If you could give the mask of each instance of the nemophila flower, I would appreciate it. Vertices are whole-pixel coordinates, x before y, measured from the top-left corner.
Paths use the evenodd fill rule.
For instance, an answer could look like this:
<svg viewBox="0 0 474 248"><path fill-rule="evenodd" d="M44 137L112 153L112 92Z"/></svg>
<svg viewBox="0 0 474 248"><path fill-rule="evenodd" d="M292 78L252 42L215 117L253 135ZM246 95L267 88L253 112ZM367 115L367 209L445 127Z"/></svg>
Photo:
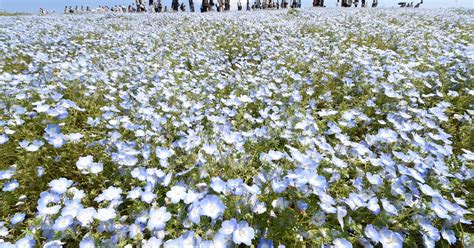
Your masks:
<svg viewBox="0 0 474 248"><path fill-rule="evenodd" d="M129 237L133 239L139 235L143 234L142 233L142 229L140 225L136 224L131 224L128 229L128 231Z"/></svg>
<svg viewBox="0 0 474 248"><path fill-rule="evenodd" d="M339 239L335 239L333 242L335 248L352 248L352 244L348 241L347 240L342 238L337 238Z"/></svg>
<svg viewBox="0 0 474 248"><path fill-rule="evenodd" d="M369 224L365 227L365 228L364 232L366 236L370 239L376 244L379 242L380 238L379 232L375 229L373 225Z"/></svg>
<svg viewBox="0 0 474 248"><path fill-rule="evenodd" d="M255 233L254 229L250 227L246 221L240 221L236 230L233 232L232 239L235 244L244 244L248 246L250 246L255 235Z"/></svg>
<svg viewBox="0 0 474 248"><path fill-rule="evenodd" d="M35 152L39 150L44 144L44 142L40 140L35 140L31 142L26 140L19 142L20 147L24 148L26 151L31 152Z"/></svg>
<svg viewBox="0 0 474 248"><path fill-rule="evenodd" d="M164 241L155 237L151 237L151 238L147 240L143 243L143 247L145 248L149 248L160 247L162 244L163 242Z"/></svg>
<svg viewBox="0 0 474 248"><path fill-rule="evenodd" d="M347 211L345 207L337 207L337 218L339 223L342 229L343 227L344 229L344 222L343 218L347 215Z"/></svg>
<svg viewBox="0 0 474 248"><path fill-rule="evenodd" d="M201 149L206 153L206 154L211 155L215 154L218 150L216 145L214 144L207 144L207 143L203 145Z"/></svg>
<svg viewBox="0 0 474 248"><path fill-rule="evenodd" d="M284 192L289 185L288 181L284 179L280 180L281 179L273 179L271 183L272 188L275 193L280 193Z"/></svg>
<svg viewBox="0 0 474 248"><path fill-rule="evenodd" d="M116 217L116 213L115 209L111 208L99 208L101 209L97 209L97 211L93 213L93 217L98 220L102 222L108 221L115 218Z"/></svg>
<svg viewBox="0 0 474 248"><path fill-rule="evenodd" d="M378 175L377 174L373 175L372 174L371 172L367 172L366 174L367 180L368 180L370 184L375 185L379 187L381 186L383 182L382 178Z"/></svg>
<svg viewBox="0 0 474 248"><path fill-rule="evenodd" d="M121 198L122 190L122 189L112 186L110 186L110 187L106 189L98 196L94 199L96 202L109 201L118 200Z"/></svg>
<svg viewBox="0 0 474 248"><path fill-rule="evenodd" d="M44 167L40 166L38 166L37 169L37 175L38 177L42 177L44 174Z"/></svg>
<svg viewBox="0 0 474 248"><path fill-rule="evenodd" d="M1 134L0 137L0 145L7 143L9 140L9 138L7 134Z"/></svg>
<svg viewBox="0 0 474 248"><path fill-rule="evenodd" d="M373 212L371 213L378 214L380 211L380 205L378 203L378 198L376 197L374 197L370 199L367 203L367 208Z"/></svg>
<svg viewBox="0 0 474 248"><path fill-rule="evenodd" d="M26 214L24 213L16 213L15 215L10 218L10 223L13 225L15 225L21 222L25 219Z"/></svg>
<svg viewBox="0 0 474 248"><path fill-rule="evenodd" d="M272 248L274 247L273 242L273 240L269 240L262 237L259 241L259 242L257 246L257 248Z"/></svg>
<svg viewBox="0 0 474 248"><path fill-rule="evenodd" d="M313 215L310 221L310 223L316 226L321 227L326 221L326 215L325 213L321 211L322 212L318 212Z"/></svg>
<svg viewBox="0 0 474 248"><path fill-rule="evenodd" d="M84 135L80 133L72 133L65 135L65 139L69 141L74 143L79 141L80 140L84 137Z"/></svg>
<svg viewBox="0 0 474 248"><path fill-rule="evenodd" d="M260 156L260 160L268 162L277 161L283 158L286 154L278 151L272 150L271 150L267 153L262 153Z"/></svg>
<svg viewBox="0 0 474 248"><path fill-rule="evenodd" d="M166 222L168 222L171 218L171 213L167 212L165 207L161 207L158 209L154 208L150 209L149 215L149 219L147 223L147 227L150 231L157 230L161 230L165 228Z"/></svg>
<svg viewBox="0 0 474 248"><path fill-rule="evenodd" d="M20 239L15 243L16 247L29 248L34 248L36 243L34 237L30 235L26 235L26 236Z"/></svg>
<svg viewBox="0 0 474 248"><path fill-rule="evenodd" d="M76 217L82 227L85 227L89 225L93 222L94 216L96 215L96 211L94 208L90 207L87 208L79 209L77 214Z"/></svg>
<svg viewBox="0 0 474 248"><path fill-rule="evenodd" d="M88 156L82 157L80 157L78 161L76 163L76 167L80 170L86 170L92 165L93 161L93 156L89 155Z"/></svg>
<svg viewBox="0 0 474 248"><path fill-rule="evenodd" d="M79 246L81 248L95 248L95 243L93 239L90 235L87 235L80 241Z"/></svg>
<svg viewBox="0 0 474 248"><path fill-rule="evenodd" d="M214 220L215 219L222 215L226 207L225 206L217 195L208 195L199 202L199 205L201 209L201 215L207 216Z"/></svg>
<svg viewBox="0 0 474 248"><path fill-rule="evenodd" d="M61 216L56 219L54 223L53 228L55 231L62 232L64 231L73 224L74 221L72 216L66 215L68 216Z"/></svg>
<svg viewBox="0 0 474 248"><path fill-rule="evenodd" d="M185 199L186 195L186 187L178 185L176 185L170 188L172 189L166 193L166 196L170 199L171 203L173 203L175 204L184 199Z"/></svg>
<svg viewBox="0 0 474 248"><path fill-rule="evenodd" d="M381 199L382 204L383 208L386 212L396 216L397 214L398 216L398 211L396 207L390 203L387 199Z"/></svg>
<svg viewBox="0 0 474 248"><path fill-rule="evenodd" d="M229 235L231 234L237 229L238 225L237 220L233 218L233 219L225 221L222 222L221 227L218 232L225 235Z"/></svg>
<svg viewBox="0 0 474 248"><path fill-rule="evenodd" d="M453 231L449 229L445 229L443 228L441 232L442 237L451 245L455 243L456 243L457 240L455 235L454 231Z"/></svg>
<svg viewBox="0 0 474 248"><path fill-rule="evenodd" d="M141 196L143 192L141 188L139 187L135 187L135 188L128 192L127 198L132 199L136 199L140 197L141 197Z"/></svg>
<svg viewBox="0 0 474 248"><path fill-rule="evenodd" d="M302 211L306 211L308 207L308 203L304 202L306 201L299 200L298 202L297 200L297 205L298 209Z"/></svg>
<svg viewBox="0 0 474 248"><path fill-rule="evenodd" d="M17 180L12 180L12 181L4 183L2 190L4 192L9 192L13 191L19 187L19 182L18 184Z"/></svg>
<svg viewBox="0 0 474 248"><path fill-rule="evenodd" d="M48 184L51 188L51 191L58 194L62 194L66 192L69 187L73 184L73 181L69 180L65 178L60 178L58 179L53 180Z"/></svg>
<svg viewBox="0 0 474 248"><path fill-rule="evenodd" d="M188 218L192 223L199 224L200 222L201 213L201 209L199 205L199 202L195 202L193 203L192 203L188 210Z"/></svg>
<svg viewBox="0 0 474 248"><path fill-rule="evenodd" d="M384 229L379 232L380 237L379 240L383 247L384 248L402 248L403 246L403 241L404 239L399 233L390 231L391 230Z"/></svg>
<svg viewBox="0 0 474 248"><path fill-rule="evenodd" d="M377 134L376 136L379 141L387 143L393 143L397 141L398 139L398 135L395 131L388 129L381 128L383 129L379 129Z"/></svg>
<svg viewBox="0 0 474 248"><path fill-rule="evenodd" d="M61 133L53 133L55 134L50 134L44 137L47 142L55 148L61 148L66 142L66 137Z"/></svg>
<svg viewBox="0 0 474 248"><path fill-rule="evenodd" d="M162 147L157 147L156 146L155 151L157 158L161 159L165 159L169 158L174 155L174 151L170 149Z"/></svg>
<svg viewBox="0 0 474 248"><path fill-rule="evenodd" d="M227 187L226 183L221 179L218 177L214 177L211 179L211 183L210 185L213 190L218 193L221 193L225 191Z"/></svg>
<svg viewBox="0 0 474 248"><path fill-rule="evenodd" d="M152 192L146 191L141 194L141 199L142 201L147 203L149 204L155 199L157 195Z"/></svg>

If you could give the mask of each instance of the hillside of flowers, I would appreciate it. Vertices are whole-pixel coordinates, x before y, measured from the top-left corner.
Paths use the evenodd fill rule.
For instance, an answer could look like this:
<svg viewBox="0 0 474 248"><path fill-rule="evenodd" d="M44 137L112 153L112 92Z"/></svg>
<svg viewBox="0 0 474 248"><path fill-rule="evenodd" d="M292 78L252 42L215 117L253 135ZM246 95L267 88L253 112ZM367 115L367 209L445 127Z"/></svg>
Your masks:
<svg viewBox="0 0 474 248"><path fill-rule="evenodd" d="M474 11L464 9L402 10L398 9L303 9L293 10L217 13L108 14L1 17L0 25L0 247L338 247L468 247L474 243L474 136L473 132L474 98Z"/></svg>

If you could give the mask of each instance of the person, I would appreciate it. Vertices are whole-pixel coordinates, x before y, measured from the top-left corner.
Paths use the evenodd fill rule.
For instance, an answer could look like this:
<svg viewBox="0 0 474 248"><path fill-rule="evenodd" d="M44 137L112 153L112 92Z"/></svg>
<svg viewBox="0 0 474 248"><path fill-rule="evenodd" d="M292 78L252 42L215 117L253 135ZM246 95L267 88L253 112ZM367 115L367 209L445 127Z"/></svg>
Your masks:
<svg viewBox="0 0 474 248"><path fill-rule="evenodd" d="M194 4L193 0L189 0L190 12L195 12Z"/></svg>
<svg viewBox="0 0 474 248"><path fill-rule="evenodd" d="M162 12L163 7L161 3L161 0L157 0L158 2L157 6L159 14L161 12Z"/></svg>
<svg viewBox="0 0 474 248"><path fill-rule="evenodd" d="M242 10L242 5L240 0L238 0L238 5L237 3L238 11L240 11Z"/></svg>
<svg viewBox="0 0 474 248"><path fill-rule="evenodd" d="M373 8L377 7L378 3L378 0L373 0L372 5Z"/></svg>
<svg viewBox="0 0 474 248"><path fill-rule="evenodd" d="M246 10L249 11L250 11L250 0L247 0L247 2L246 7L247 5Z"/></svg>
<svg viewBox="0 0 474 248"><path fill-rule="evenodd" d="M229 11L230 9L230 0L225 0L224 3L224 9L225 11Z"/></svg>
<svg viewBox="0 0 474 248"><path fill-rule="evenodd" d="M210 0L209 3L208 11L213 11L213 6L214 8L215 4L213 0Z"/></svg>
<svg viewBox="0 0 474 248"><path fill-rule="evenodd" d="M366 7L366 0L361 0L361 7Z"/></svg>
<svg viewBox="0 0 474 248"><path fill-rule="evenodd" d="M179 4L178 0L172 0L171 10L172 9L174 11L178 11L179 9Z"/></svg>
<svg viewBox="0 0 474 248"><path fill-rule="evenodd" d="M186 10L185 7L184 2L182 2L180 6L180 10L184 12Z"/></svg>
<svg viewBox="0 0 474 248"><path fill-rule="evenodd" d="M86 7L86 12L90 12L91 10L89 6Z"/></svg>
<svg viewBox="0 0 474 248"><path fill-rule="evenodd" d="M149 8L149 12L152 13L153 13L155 8L154 7L154 0L149 0L149 6L148 4Z"/></svg>
<svg viewBox="0 0 474 248"><path fill-rule="evenodd" d="M166 5L164 8L164 12L167 12L168 10Z"/></svg>
<svg viewBox="0 0 474 248"><path fill-rule="evenodd" d="M354 0L354 5L357 9L358 4L358 0Z"/></svg>

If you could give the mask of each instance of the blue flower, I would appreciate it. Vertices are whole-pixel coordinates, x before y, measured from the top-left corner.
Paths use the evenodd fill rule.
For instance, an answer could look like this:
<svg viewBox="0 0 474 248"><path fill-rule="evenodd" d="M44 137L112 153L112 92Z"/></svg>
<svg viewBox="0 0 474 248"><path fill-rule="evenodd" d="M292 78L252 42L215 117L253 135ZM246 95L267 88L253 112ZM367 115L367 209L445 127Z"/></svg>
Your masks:
<svg viewBox="0 0 474 248"><path fill-rule="evenodd" d="M79 244L79 247L82 248L95 248L95 243L93 239L90 235L86 235L81 241Z"/></svg>
<svg viewBox="0 0 474 248"><path fill-rule="evenodd" d="M334 248L352 248L352 244L348 241L347 240L342 238L338 238L338 239L333 240Z"/></svg>
<svg viewBox="0 0 474 248"><path fill-rule="evenodd" d="M118 200L121 198L122 190L122 189L112 186L110 186L110 187L106 189L98 196L94 199L96 202L109 201Z"/></svg>
<svg viewBox="0 0 474 248"><path fill-rule="evenodd" d="M154 208L150 209L149 214L149 219L147 224L147 228L151 231L156 230L161 230L165 228L166 222L168 222L171 218L171 213L167 212L165 207L161 207L158 209Z"/></svg>
<svg viewBox="0 0 474 248"><path fill-rule="evenodd" d="M370 239L376 244L379 242L380 238L379 232L372 226L374 225L368 224L365 228L365 235Z"/></svg>
<svg viewBox="0 0 474 248"><path fill-rule="evenodd" d="M390 203L387 199L381 199L382 205L385 211L391 214L396 216L398 215L398 211L395 206Z"/></svg>
<svg viewBox="0 0 474 248"><path fill-rule="evenodd" d="M442 237L451 245L455 243L456 243L456 237L454 231L453 231L449 229L444 229L443 227L441 234Z"/></svg>
<svg viewBox="0 0 474 248"><path fill-rule="evenodd" d="M252 240L255 236L255 232L253 228L249 227L248 223L245 221L240 221L237 228L233 233L232 239L235 244L247 244L245 245L249 246L252 244Z"/></svg>
<svg viewBox="0 0 474 248"><path fill-rule="evenodd" d="M13 191L17 188L19 187L19 182L18 184L17 180L12 180L12 181L4 183L2 190L4 192L9 192Z"/></svg>
<svg viewBox="0 0 474 248"><path fill-rule="evenodd" d="M53 180L48 184L51 188L51 191L58 194L62 194L66 192L69 187L73 184L73 181L69 180L65 178L58 178L60 179Z"/></svg>
<svg viewBox="0 0 474 248"><path fill-rule="evenodd" d="M56 219L53 226L53 229L58 232L62 232L66 230L67 228L73 224L73 217L72 217L69 215L65 216L61 216Z"/></svg>
<svg viewBox="0 0 474 248"><path fill-rule="evenodd" d="M214 220L215 219L222 215L226 207L225 206L217 195L209 195L202 199L199 204L201 209L201 215L207 216Z"/></svg>
<svg viewBox="0 0 474 248"><path fill-rule="evenodd" d="M8 135L4 134L1 134L0 137L0 145L4 144L9 141L9 139Z"/></svg>
<svg viewBox="0 0 474 248"><path fill-rule="evenodd" d="M222 222L221 227L218 232L225 235L229 235L231 234L237 229L238 225L237 220L233 218L233 219L225 221Z"/></svg>
<svg viewBox="0 0 474 248"><path fill-rule="evenodd" d="M184 199L185 199L186 195L186 187L178 185L176 185L172 187L171 190L166 193L166 195L169 199L170 198L171 203L175 204Z"/></svg>
<svg viewBox="0 0 474 248"><path fill-rule="evenodd" d="M141 194L141 199L142 201L147 203L149 204L155 199L157 195L152 192L146 191Z"/></svg>
<svg viewBox="0 0 474 248"><path fill-rule="evenodd" d="M397 232L393 232L387 229L384 229L379 232L380 236L380 240L379 240L383 247L384 248L402 248L403 246L403 237L398 233Z"/></svg>
<svg viewBox="0 0 474 248"><path fill-rule="evenodd" d="M257 248L272 248L274 247L273 242L273 240L268 240L262 237L259 241Z"/></svg>
<svg viewBox="0 0 474 248"><path fill-rule="evenodd" d="M25 219L26 214L24 213L17 213L10 219L10 223L13 225L14 225L21 222Z"/></svg>
<svg viewBox="0 0 474 248"><path fill-rule="evenodd" d="M93 213L94 218L102 222L105 222L115 218L116 216L116 214L115 209L111 208L102 208Z"/></svg>

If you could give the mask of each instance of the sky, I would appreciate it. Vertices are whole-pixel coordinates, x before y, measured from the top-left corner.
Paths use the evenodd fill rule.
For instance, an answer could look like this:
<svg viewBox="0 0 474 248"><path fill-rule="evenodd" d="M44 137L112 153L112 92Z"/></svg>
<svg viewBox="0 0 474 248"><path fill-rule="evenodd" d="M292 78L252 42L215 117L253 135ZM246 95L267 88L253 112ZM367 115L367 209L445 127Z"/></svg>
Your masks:
<svg viewBox="0 0 474 248"><path fill-rule="evenodd" d="M62 13L64 9L64 6L81 6L81 5L93 7L97 7L100 5L106 5L111 6L119 4L128 6L130 4L136 2L133 0L0 0L0 10L11 12L20 12L37 13L40 7ZM457 7L474 8L474 0L424 0L423 8ZM398 2L403 1L412 1L416 3L420 0L379 0L379 7L396 7ZM325 5L328 7L336 7L336 0L325 0ZM312 3L312 0L302 0L303 7L310 7ZM237 9L237 0L231 0L231 10ZM199 9L201 0L194 0L197 11ZM162 0L162 2L170 8L171 0ZM184 0L185 4L188 8L188 0ZM246 0L241 0L242 4L245 6ZM366 0L371 4L373 0ZM250 4L254 2L254 0L250 0ZM183 0L179 0L180 3Z"/></svg>

